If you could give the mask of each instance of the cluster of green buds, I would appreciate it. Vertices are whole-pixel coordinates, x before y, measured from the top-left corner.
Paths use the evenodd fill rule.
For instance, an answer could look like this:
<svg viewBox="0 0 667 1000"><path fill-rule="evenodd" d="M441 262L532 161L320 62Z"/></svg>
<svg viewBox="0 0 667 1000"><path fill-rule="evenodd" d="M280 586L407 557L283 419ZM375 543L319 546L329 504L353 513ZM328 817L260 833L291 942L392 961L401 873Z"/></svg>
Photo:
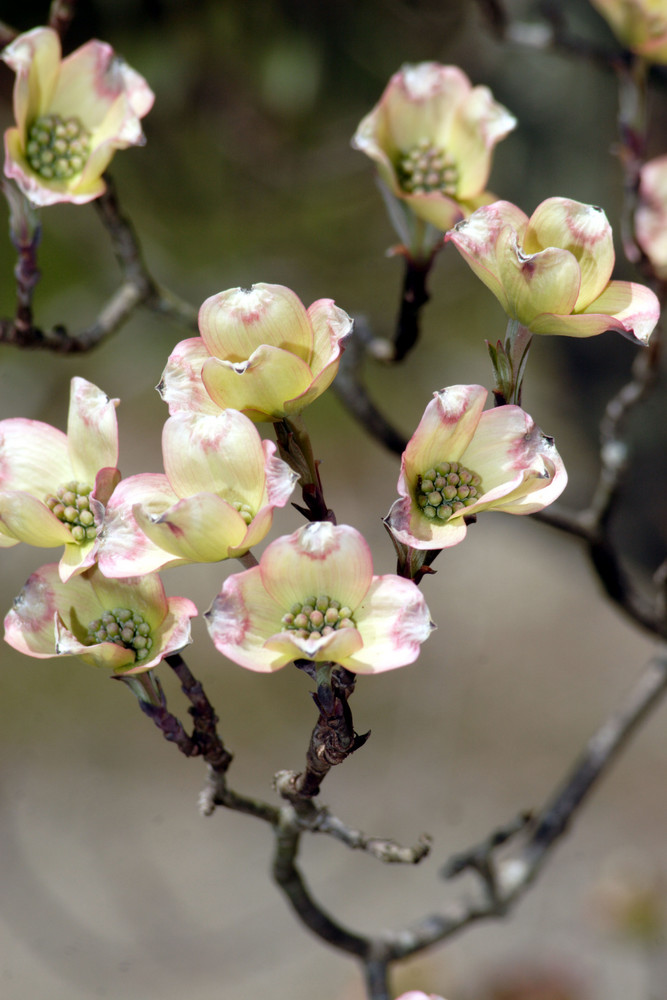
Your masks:
<svg viewBox="0 0 667 1000"><path fill-rule="evenodd" d="M429 469L422 475L418 477L416 496L416 501L423 514L430 519L437 518L445 522L456 512L477 502L481 493L481 477L457 462L443 462Z"/></svg>
<svg viewBox="0 0 667 1000"><path fill-rule="evenodd" d="M450 196L456 196L458 177L458 173L455 162L449 153L435 145L428 139L424 138L401 157L397 164L397 176L402 189L408 193L419 195L433 192L437 192Z"/></svg>
<svg viewBox="0 0 667 1000"><path fill-rule="evenodd" d="M62 118L59 114L47 114L37 118L28 130L26 146L26 157L32 169L43 178L49 180L67 180L81 172L88 158L90 147L90 136L77 117Z"/></svg>
<svg viewBox="0 0 667 1000"><path fill-rule="evenodd" d="M68 527L75 542L82 543L92 540L96 537L98 532L93 513L90 508L90 501L89 496L93 488L83 483L71 481L58 488L55 495L48 495L45 500L46 505L58 519Z"/></svg>
<svg viewBox="0 0 667 1000"><path fill-rule="evenodd" d="M104 642L112 642L125 648L134 650L138 662L149 656L153 641L150 635L151 629L141 614L126 608L115 608L111 611L107 611L100 618L90 622L87 629L86 642L92 645Z"/></svg>
<svg viewBox="0 0 667 1000"><path fill-rule="evenodd" d="M232 507L239 513L246 525L250 525L254 517L254 513L249 505L241 501L230 501Z"/></svg>
<svg viewBox="0 0 667 1000"><path fill-rule="evenodd" d="M340 628L355 627L351 609L326 595L321 595L317 597L309 597L301 604L294 604L289 613L285 614L282 619L283 631L287 630L296 632L301 639L320 638Z"/></svg>

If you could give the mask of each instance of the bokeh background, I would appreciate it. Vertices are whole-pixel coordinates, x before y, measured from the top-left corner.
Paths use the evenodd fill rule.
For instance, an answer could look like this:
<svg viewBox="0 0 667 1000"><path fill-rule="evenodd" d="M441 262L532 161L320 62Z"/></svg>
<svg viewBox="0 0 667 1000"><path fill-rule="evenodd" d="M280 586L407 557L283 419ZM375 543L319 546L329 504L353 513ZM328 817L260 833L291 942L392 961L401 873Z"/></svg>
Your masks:
<svg viewBox="0 0 667 1000"><path fill-rule="evenodd" d="M401 63L431 59L458 64L516 114L520 127L498 147L491 187L529 212L552 194L600 204L617 225L623 181L614 155L616 99L614 75L581 58L497 42L472 0L348 0L326 5L302 0L94 0L79 11L67 40L71 48L94 35L108 41L146 76L157 95L146 123L147 146L119 154L112 166L122 203L137 229L154 276L195 305L221 289L265 280L290 285L306 303L329 296L350 313L365 315L379 336L391 334L399 294L400 264L384 254L394 241L366 158L349 148L349 138ZM3 1000L121 998L135 1000L359 999L357 970L298 926L267 876L272 838L262 823L221 812L203 821L195 808L204 769L161 740L124 688L75 660L29 661L6 647L0 670L0 995ZM360 930L402 926L474 887L443 883L437 872L445 859L546 797L595 728L618 704L654 647L603 599L578 544L529 519L487 515L460 546L443 555L424 587L438 629L413 667L360 681L352 703L358 730L373 730L365 748L328 777L321 799L348 822L370 833L413 843L423 830L434 836L433 857L415 869L387 867L321 837L305 842L302 863L316 894L334 914ZM595 889L607 864L631 849L650 871L667 873L664 711L653 717L599 789L523 904L505 921L481 925L397 971L396 989L422 988L456 1000L510 1000L499 983L534 974L553 983L523 1000L645 1000L650 972L644 954L609 931ZM161 471L160 430L167 411L154 389L170 351L188 332L143 311L90 356L64 357L0 347L0 417L28 416L65 428L70 377L80 374L119 398L122 472ZM409 434L434 390L460 382L491 383L483 340L502 337L505 321L499 306L449 246L436 261L420 346L401 367L367 369L375 400ZM300 768L314 716L307 677L290 668L264 678L222 660L198 619L188 659L220 713L225 741L236 754L230 782L241 791L272 798L271 777L280 767ZM597 474L597 426L606 399L624 383L636 348L608 333L590 342L541 338L532 351L523 405L556 440L570 472L566 503L586 503ZM394 499L398 467L328 393L306 412L330 505L372 543L377 572L392 571L392 552L379 520ZM36 321L79 329L89 324L118 281L115 262L93 207L58 206L44 211ZM649 573L665 555L665 385L629 426L636 453L614 527L638 573ZM189 595L204 612L233 565L177 569L164 574L168 593ZM2 552L2 607L7 609L29 573L58 554L20 547ZM585 0L561 2L573 35L615 48L610 32ZM651 156L667 150L667 92L656 74L651 93ZM2 0L2 18L23 31L45 21L48 5L30 0ZM0 243L0 308L13 313L12 248L4 239ZM11 123L11 72L0 67L1 127ZM300 516L287 509L276 517L276 533L295 531ZM537 3L510 2L510 14L538 19ZM165 671L161 672L177 715L179 693ZM621 258L615 276L634 277Z"/></svg>

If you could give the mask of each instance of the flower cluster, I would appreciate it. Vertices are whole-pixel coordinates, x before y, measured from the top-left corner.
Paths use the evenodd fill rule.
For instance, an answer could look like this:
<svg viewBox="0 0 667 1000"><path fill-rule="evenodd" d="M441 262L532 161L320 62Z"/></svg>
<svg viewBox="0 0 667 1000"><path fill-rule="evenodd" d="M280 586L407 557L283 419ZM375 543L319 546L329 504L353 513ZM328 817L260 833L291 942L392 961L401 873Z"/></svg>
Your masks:
<svg viewBox="0 0 667 1000"><path fill-rule="evenodd" d="M458 385L435 393L402 457L398 490L400 497L391 508L386 522L398 540L411 548L432 550L450 547L464 540L470 520L483 511L496 510L514 514L527 514L543 509L560 495L567 483L567 473L551 438L546 437L519 406L509 405L482 412L488 392L479 385Z"/></svg>
<svg viewBox="0 0 667 1000"><path fill-rule="evenodd" d="M344 339L351 333L352 322L349 316L329 299L317 300L307 310L293 291L283 286L259 283L248 289L232 288L210 297L202 305L199 315L200 337L180 342L170 357L159 387L171 413L204 409L209 413L234 407L256 421L273 421L298 414L329 386L337 373Z"/></svg>
<svg viewBox="0 0 667 1000"><path fill-rule="evenodd" d="M494 100L487 87L473 87L465 74L457 67L428 62L404 67L392 77L377 106L362 120L353 138L353 146L374 160L381 178L391 193L420 218L445 231L480 205L495 200L485 189L490 173L493 149L517 124L508 110Z"/></svg>
<svg viewBox="0 0 667 1000"><path fill-rule="evenodd" d="M5 172L34 204L44 206L60 202L84 203L101 196L106 186L102 176L116 150L144 142L140 121L152 107L154 96L144 79L115 54L108 44L93 40L63 59L58 35L52 28L37 28L16 38L2 53L2 58L16 73L13 100L16 125L5 132Z"/></svg>
<svg viewBox="0 0 667 1000"><path fill-rule="evenodd" d="M504 200L479 209L468 219L458 224L445 238L453 243L476 274L495 295L508 315L536 334L557 334L575 337L589 337L612 329L637 342L646 343L657 322L660 310L658 299L648 287L631 282L610 280L615 260L611 227L602 209L567 199L554 197L543 202L529 218L521 209Z"/></svg>

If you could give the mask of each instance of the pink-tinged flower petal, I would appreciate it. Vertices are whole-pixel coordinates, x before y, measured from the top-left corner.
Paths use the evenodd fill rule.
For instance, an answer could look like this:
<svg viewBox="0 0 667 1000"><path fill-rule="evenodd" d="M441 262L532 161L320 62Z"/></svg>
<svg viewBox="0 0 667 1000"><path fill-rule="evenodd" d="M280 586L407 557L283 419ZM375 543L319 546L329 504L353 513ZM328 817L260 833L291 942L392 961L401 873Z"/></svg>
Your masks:
<svg viewBox="0 0 667 1000"><path fill-rule="evenodd" d="M19 36L2 51L1 59L17 73L13 97L15 119L20 133L26 128L28 118L31 113L36 116L43 113L49 105L56 84L61 54L60 38L53 29L40 27Z"/></svg>
<svg viewBox="0 0 667 1000"><path fill-rule="evenodd" d="M8 535L3 533L3 526L0 520L0 548L7 548L12 547L19 544L19 539L14 538Z"/></svg>
<svg viewBox="0 0 667 1000"><path fill-rule="evenodd" d="M583 312L566 316L541 315L536 318L530 326L535 333L553 333L576 337L588 337L610 330L618 332L630 340L646 345L660 317L660 305L656 295L646 286L631 282L613 281L599 297Z"/></svg>
<svg viewBox="0 0 667 1000"><path fill-rule="evenodd" d="M507 231L499 237L498 246L501 282L507 299L507 311L510 316L519 320L522 325L529 327L536 316L546 312L568 314L574 307L580 287L580 270L576 260L568 251L555 248L549 248L533 255L525 256L516 243L516 234Z"/></svg>
<svg viewBox="0 0 667 1000"><path fill-rule="evenodd" d="M483 493L479 503L492 502L507 494L522 481L527 471L541 475L544 471L544 449L547 442L551 448L553 441L545 437L528 414L518 406L504 405L482 413L475 433L461 457L463 465L475 471L483 469L482 482Z"/></svg>
<svg viewBox="0 0 667 1000"><path fill-rule="evenodd" d="M458 385L449 387L433 394L434 398L427 406L417 429L408 443L402 461L398 488L400 493L408 489L406 482L425 472L435 464L445 461L458 461L468 446L477 428L488 393L481 385Z"/></svg>
<svg viewBox="0 0 667 1000"><path fill-rule="evenodd" d="M357 628L347 628L334 631L325 636L303 638L293 631L283 631L266 640L265 647L269 650L289 656L289 661L300 658L312 660L316 662L332 662L355 669L352 665L354 654L362 650L363 640Z"/></svg>
<svg viewBox="0 0 667 1000"><path fill-rule="evenodd" d="M96 386L82 378L74 377L71 382L70 402L67 429L67 435L70 458L75 479L92 485L100 468L115 467L118 461L118 433L115 409L119 402L119 399L111 399Z"/></svg>
<svg viewBox="0 0 667 1000"><path fill-rule="evenodd" d="M493 149L498 142L504 138L516 127L517 121L509 111L494 100L491 92L487 87L479 86L472 89L453 116L446 145L451 151L455 160L461 167L456 193L457 200L462 201L478 196L484 189L489 179Z"/></svg>
<svg viewBox="0 0 667 1000"><path fill-rule="evenodd" d="M363 648L348 659L343 665L358 673L376 673L396 668L414 662L418 657L421 645L429 636L434 626L422 594L411 581L395 576L388 575L375 578L355 613L355 622L363 640Z"/></svg>
<svg viewBox="0 0 667 1000"><path fill-rule="evenodd" d="M135 504L140 504L148 516L161 514L179 500L165 476L158 474L143 474L127 478L119 483L106 507L104 528L99 539L98 563L101 571L106 577L116 577L139 576L156 571L172 561L171 555L152 543L137 524L132 511Z"/></svg>
<svg viewBox="0 0 667 1000"><path fill-rule="evenodd" d="M207 299L199 311L199 325L203 341L211 354L232 362L243 362L250 358L259 345L270 345L295 355L307 363L311 355L313 346L313 332L304 306L294 292L284 286L258 283L249 289L235 288L224 291Z"/></svg>
<svg viewBox="0 0 667 1000"><path fill-rule="evenodd" d="M65 545L59 564L59 570L61 581L66 582L74 576L84 572L89 569L95 564L99 543L97 538L90 541L78 544L71 541Z"/></svg>
<svg viewBox="0 0 667 1000"><path fill-rule="evenodd" d="M229 500L242 499L256 510L261 503L264 492L264 453L259 433L251 420L236 410L226 410L215 415L182 414L169 418L164 425L162 439L163 456L165 471L172 487L179 497L189 497L201 492L216 493Z"/></svg>
<svg viewBox="0 0 667 1000"><path fill-rule="evenodd" d="M271 598L263 586L259 566L227 578L220 593L204 616L212 640L217 649L231 660L246 668L261 672L271 672L281 668L295 658L293 650L273 651L266 647L266 639L280 631L284 609Z"/></svg>
<svg viewBox="0 0 667 1000"><path fill-rule="evenodd" d="M48 509L44 503L25 491L10 491L0 493L0 519L6 531L18 540L37 547L49 548L71 543L72 537L70 530Z"/></svg>
<svg viewBox="0 0 667 1000"><path fill-rule="evenodd" d="M339 361L344 345L343 340L352 333L353 321L345 311L336 306L333 300L327 299L316 300L308 309L307 313L313 329L313 350L309 365L313 374L318 377L335 362ZM321 391L327 387L323 386Z"/></svg>
<svg viewBox="0 0 667 1000"><path fill-rule="evenodd" d="M445 233L464 220L471 210L468 202L458 201L453 198L443 194L436 192L417 195L402 194L401 198L410 208L418 218L422 219Z"/></svg>
<svg viewBox="0 0 667 1000"><path fill-rule="evenodd" d="M452 518L440 525L424 517L410 496L400 498L394 502L385 520L398 541L407 546L417 549L438 549L450 547L462 542L468 531L463 518Z"/></svg>
<svg viewBox="0 0 667 1000"><path fill-rule="evenodd" d="M105 119L118 104L125 105L120 121L114 122L115 127L112 134L116 142L129 145L142 142L142 134L139 119L149 113L154 101L154 96L144 79L117 56L109 45L93 39L82 46L62 61L56 88L51 101L51 108L64 116L72 113L72 108L76 108L78 117L89 131L99 130L106 127Z"/></svg>
<svg viewBox="0 0 667 1000"><path fill-rule="evenodd" d="M268 592L276 602L283 606L283 613L287 613L293 604L302 603L310 595L327 595L354 610L368 589L372 578L372 557L368 545L361 534L351 527L344 525L335 526L327 522L312 522L289 536L283 536L270 544L262 556L260 565L262 581Z"/></svg>
<svg viewBox="0 0 667 1000"><path fill-rule="evenodd" d="M276 447L272 441L263 441L262 446L264 454L266 480L265 485L265 501L273 507L283 507L287 503L293 492L295 485L298 480L298 474L291 470L286 463L275 455Z"/></svg>
<svg viewBox="0 0 667 1000"><path fill-rule="evenodd" d="M15 599L12 609L5 618L5 641L11 646L24 654L40 658L52 657L55 652L55 620L58 613L54 585L60 583L57 564L50 564L42 567L30 576L22 590Z"/></svg>
<svg viewBox="0 0 667 1000"><path fill-rule="evenodd" d="M479 209L445 235L445 241L454 243L473 271L496 296L505 310L508 310L508 298L502 283L497 248L500 235L507 229L516 232L519 242L528 224L528 217L514 205L504 200Z"/></svg>
<svg viewBox="0 0 667 1000"><path fill-rule="evenodd" d="M271 529L273 521L273 517L274 507L268 505L261 508L253 518L247 529L242 541L239 545L229 547L228 554L228 558L235 558L244 554L264 539Z"/></svg>
<svg viewBox="0 0 667 1000"><path fill-rule="evenodd" d="M543 248L557 247L570 252L577 260L581 273L580 290L574 308L578 312L584 309L603 292L611 278L615 260L611 227L603 210L597 206L587 205L568 199L553 197L541 203L531 217L523 239L523 254L537 254ZM570 310L552 308L537 311L565 312Z"/></svg>
<svg viewBox="0 0 667 1000"><path fill-rule="evenodd" d="M214 494L200 493L195 496L179 500L175 505L159 515L147 515L140 505L135 505L133 510L135 521L150 541L181 562L216 562L229 557L229 549L242 546L246 535L247 527L241 515L229 504ZM168 565L176 565L173 558Z"/></svg>
<svg viewBox="0 0 667 1000"><path fill-rule="evenodd" d="M639 203L634 217L636 239L641 248L647 256L657 277L664 281L667 277L667 154L645 163L640 172Z"/></svg>
<svg viewBox="0 0 667 1000"><path fill-rule="evenodd" d="M157 388L161 398L168 404L170 416L185 411L192 411L201 413L216 414L220 412L220 407L213 402L204 385L201 376L203 364L210 356L201 337L186 339L177 344L169 358Z"/></svg>
<svg viewBox="0 0 667 1000"><path fill-rule="evenodd" d="M126 606L130 602L131 609L140 613L153 630L163 622L168 610L167 600L161 580L157 574L118 580L105 578L99 571L94 570L85 578L78 578L88 582L92 588L101 609L109 609ZM68 624L67 619L63 614L64 621Z"/></svg>
<svg viewBox="0 0 667 1000"><path fill-rule="evenodd" d="M309 388L313 380L312 374L307 364L297 355L273 346L263 345L255 350L247 362L236 364L212 356L205 362L202 371L202 379L211 398L222 408L232 408L242 411L254 421L280 419L286 412L285 403L298 397Z"/></svg>
<svg viewBox="0 0 667 1000"><path fill-rule="evenodd" d="M73 478L73 472L69 456L67 437L63 432L40 421L18 418L11 418L0 422L0 489L24 490L44 499L63 483Z"/></svg>

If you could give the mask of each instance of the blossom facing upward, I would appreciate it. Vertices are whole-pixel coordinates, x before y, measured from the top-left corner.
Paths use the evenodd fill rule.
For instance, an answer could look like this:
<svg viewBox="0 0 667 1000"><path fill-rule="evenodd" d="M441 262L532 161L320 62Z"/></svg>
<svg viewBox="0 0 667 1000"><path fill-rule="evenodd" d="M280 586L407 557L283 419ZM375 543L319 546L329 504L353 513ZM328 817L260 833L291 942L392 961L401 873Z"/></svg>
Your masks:
<svg viewBox="0 0 667 1000"><path fill-rule="evenodd" d="M328 522L314 522L271 543L264 552L258 566L228 578L205 616L215 647L231 660L253 671L272 672L301 657L320 662L332 661L358 673L377 673L413 662L432 628L428 609L415 583L394 575L374 576L370 549L360 533L348 525L335 526Z"/></svg>
<svg viewBox="0 0 667 1000"><path fill-rule="evenodd" d="M23 541L38 548L65 545L59 572L63 580L92 566L96 558L105 506L120 478L118 468L118 436L115 410L118 400L108 398L99 388L82 378L74 377L71 382L67 434L47 424L35 420L15 418L0 421L0 530L5 546Z"/></svg>
<svg viewBox="0 0 667 1000"><path fill-rule="evenodd" d="M399 541L415 549L441 549L460 543L467 533L466 518L486 510L498 510L513 514L528 514L540 510L555 500L566 486L567 476L563 463L551 439L545 436L526 413L519 406L507 405L483 412L488 392L480 385L456 385L435 393L402 457L398 489L400 497L391 508L386 522Z"/></svg>
<svg viewBox="0 0 667 1000"><path fill-rule="evenodd" d="M589 337L610 330L618 331L629 339L645 344L656 325L660 310L658 299L648 287L632 282L610 280L615 261L611 227L601 208L554 196L541 203L530 218L512 203L502 201L480 208L468 219L458 224L445 238L456 246L473 271L496 296L507 314L534 333Z"/></svg>
<svg viewBox="0 0 667 1000"><path fill-rule="evenodd" d="M667 63L667 7L663 0L591 0L592 4L606 20L621 43L631 51L651 62L660 63Z"/></svg>
<svg viewBox="0 0 667 1000"><path fill-rule="evenodd" d="M293 491L297 477L283 461L275 456L276 446L270 441L262 441L253 422L234 409L213 415L182 413L168 419L164 425L162 441L165 474L143 474L130 477L119 483L108 504L98 560L101 571L108 577L136 576L165 567L195 562L211 562L241 555L264 538L271 528L274 508L284 506Z"/></svg>
<svg viewBox="0 0 667 1000"><path fill-rule="evenodd" d="M465 73L457 67L428 62L415 65L406 65L391 78L378 104L361 122L351 144L375 161L380 177L394 195L406 203L418 217L445 231L480 205L495 199L484 190L490 174L493 149L516 125L516 120L505 107L495 102L489 89L482 86L473 87Z"/></svg>
<svg viewBox="0 0 667 1000"><path fill-rule="evenodd" d="M330 299L320 299L306 309L293 291L281 285L257 283L249 289L233 288L210 297L202 305L199 315L200 337L181 342L171 355L158 389L173 414L181 410L205 409L208 413L230 408L240 410L255 421L273 421L298 414L330 385L337 373L344 339L352 330L352 319Z"/></svg>
<svg viewBox="0 0 667 1000"><path fill-rule="evenodd" d="M648 258L656 276L663 281L667 279L667 154L643 164L640 172L639 201L635 214L635 233L638 244Z"/></svg>
<svg viewBox="0 0 667 1000"><path fill-rule="evenodd" d="M115 54L108 44L95 40L90 41L63 59L59 36L52 28L40 27L19 36L2 53L2 58L16 73L13 97L15 126L5 132L5 174L16 182L25 195L35 204L45 206L60 202L85 203L100 196L106 188L102 175L116 150L144 143L140 120L152 107L154 96L144 79Z"/></svg>
<svg viewBox="0 0 667 1000"><path fill-rule="evenodd" d="M38 658L75 655L88 664L109 668L118 673L135 674L151 669L166 656L181 649L190 642L190 619L198 613L195 605L185 597L166 597L162 583L156 574L120 581L106 579L96 567L65 582L60 579L57 564L47 564L31 575L5 619L5 641L20 652Z"/></svg>

